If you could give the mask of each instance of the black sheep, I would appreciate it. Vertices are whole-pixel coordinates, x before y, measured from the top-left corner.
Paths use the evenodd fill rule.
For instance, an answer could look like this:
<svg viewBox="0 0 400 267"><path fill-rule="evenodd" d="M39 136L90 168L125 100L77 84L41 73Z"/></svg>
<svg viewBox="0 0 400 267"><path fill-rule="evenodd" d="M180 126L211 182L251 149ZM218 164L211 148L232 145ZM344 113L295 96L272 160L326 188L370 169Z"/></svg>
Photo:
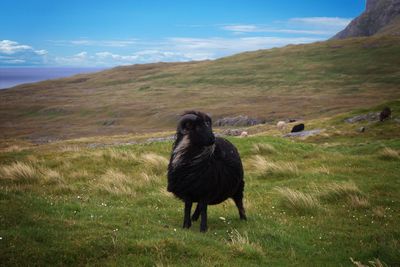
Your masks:
<svg viewBox="0 0 400 267"><path fill-rule="evenodd" d="M292 133L296 132L300 132L304 130L305 129L305 125L303 124L297 124L299 125L295 125L292 129L291 131Z"/></svg>
<svg viewBox="0 0 400 267"><path fill-rule="evenodd" d="M380 121L382 122L387 119L390 118L391 114L391 109L389 107L385 107L380 113Z"/></svg>
<svg viewBox="0 0 400 267"><path fill-rule="evenodd" d="M211 117L201 112L193 111L189 111L182 116L178 124L176 135L176 139L173 145L173 149L168 168L168 191L171 192L185 203L184 213L183 228L187 228L191 227L191 220L196 221L201 214L200 232L207 231L207 206L218 204L229 198L233 199L239 211L240 218L246 220L245 210L243 206L243 195L244 185L242 164L239 153L232 143L222 138L215 137L212 131ZM198 203L194 213L190 219L190 215L193 202Z"/></svg>

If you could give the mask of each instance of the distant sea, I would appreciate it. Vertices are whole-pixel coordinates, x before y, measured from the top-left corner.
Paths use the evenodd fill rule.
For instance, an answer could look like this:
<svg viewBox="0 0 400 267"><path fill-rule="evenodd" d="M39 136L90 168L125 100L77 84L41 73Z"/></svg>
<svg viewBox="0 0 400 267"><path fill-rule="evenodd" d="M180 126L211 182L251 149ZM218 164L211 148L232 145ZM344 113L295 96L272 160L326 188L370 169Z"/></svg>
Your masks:
<svg viewBox="0 0 400 267"><path fill-rule="evenodd" d="M26 67L24 68L0 68L0 89L4 89L12 87L18 85L27 83L31 83L45 80L54 79L71 76L78 74L96 72L106 69L104 68L68 68L56 67L52 68L48 67L44 68L34 67Z"/></svg>

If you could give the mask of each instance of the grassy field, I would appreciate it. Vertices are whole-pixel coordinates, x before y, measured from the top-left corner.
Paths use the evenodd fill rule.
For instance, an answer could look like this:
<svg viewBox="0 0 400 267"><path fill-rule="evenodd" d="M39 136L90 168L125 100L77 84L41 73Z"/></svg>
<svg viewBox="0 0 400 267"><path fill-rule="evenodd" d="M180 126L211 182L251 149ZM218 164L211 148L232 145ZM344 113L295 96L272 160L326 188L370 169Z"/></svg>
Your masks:
<svg viewBox="0 0 400 267"><path fill-rule="evenodd" d="M161 63L120 67L94 74L80 75L74 77L19 86L9 90L0 90L0 139L22 138L38 143L82 137L131 134L155 132L173 128L178 114L187 109L199 109L211 113L215 119L226 116L246 115L273 121L290 118L320 118L359 108L372 106L382 102L400 97L400 37L390 37L385 36L331 41L244 53L212 61L181 63Z"/></svg>
<svg viewBox="0 0 400 267"><path fill-rule="evenodd" d="M230 201L209 208L209 230L206 234L199 233L199 224L195 222L190 230L182 230L183 204L166 191L166 168L172 142L162 142L89 148L87 145L93 142L104 143L133 138L124 136L80 139L35 146L22 142L4 142L0 154L0 261L2 266L56 265L196 266L354 266L351 260L371 266L381 263L391 266L400 266L400 179L400 140L399 123L394 121L347 124L343 119L356 114L380 110L382 106L305 121L307 129L320 128L326 129L322 134L302 140L285 138L272 126L260 126L248 129L252 135L248 138L229 138L240 150L245 168L245 203L249 221L240 221L234 204ZM400 112L400 100L388 103L397 119ZM360 126L367 126L364 134L357 131Z"/></svg>

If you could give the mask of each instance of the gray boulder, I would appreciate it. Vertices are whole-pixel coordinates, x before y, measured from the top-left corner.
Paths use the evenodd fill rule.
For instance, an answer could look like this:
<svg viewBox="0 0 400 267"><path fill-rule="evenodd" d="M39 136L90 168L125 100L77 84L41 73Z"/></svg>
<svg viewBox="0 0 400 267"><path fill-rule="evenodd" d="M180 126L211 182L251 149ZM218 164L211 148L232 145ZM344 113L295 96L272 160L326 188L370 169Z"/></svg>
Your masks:
<svg viewBox="0 0 400 267"><path fill-rule="evenodd" d="M380 113L378 112L368 112L370 113L358 115L350 118L345 119L345 122L350 123L354 123L364 121L371 121L369 122L378 121L379 119Z"/></svg>

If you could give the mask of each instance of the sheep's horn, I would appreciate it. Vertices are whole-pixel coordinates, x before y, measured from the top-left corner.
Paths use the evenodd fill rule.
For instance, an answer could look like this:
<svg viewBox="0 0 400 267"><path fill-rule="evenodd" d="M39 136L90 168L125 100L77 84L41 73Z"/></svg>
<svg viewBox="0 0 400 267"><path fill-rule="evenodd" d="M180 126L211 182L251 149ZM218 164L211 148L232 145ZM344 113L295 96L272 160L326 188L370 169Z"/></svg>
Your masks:
<svg viewBox="0 0 400 267"><path fill-rule="evenodd" d="M187 115L183 115L180 120L179 122L182 122L188 120L193 120L193 121L197 119L197 115L193 114L185 114Z"/></svg>

